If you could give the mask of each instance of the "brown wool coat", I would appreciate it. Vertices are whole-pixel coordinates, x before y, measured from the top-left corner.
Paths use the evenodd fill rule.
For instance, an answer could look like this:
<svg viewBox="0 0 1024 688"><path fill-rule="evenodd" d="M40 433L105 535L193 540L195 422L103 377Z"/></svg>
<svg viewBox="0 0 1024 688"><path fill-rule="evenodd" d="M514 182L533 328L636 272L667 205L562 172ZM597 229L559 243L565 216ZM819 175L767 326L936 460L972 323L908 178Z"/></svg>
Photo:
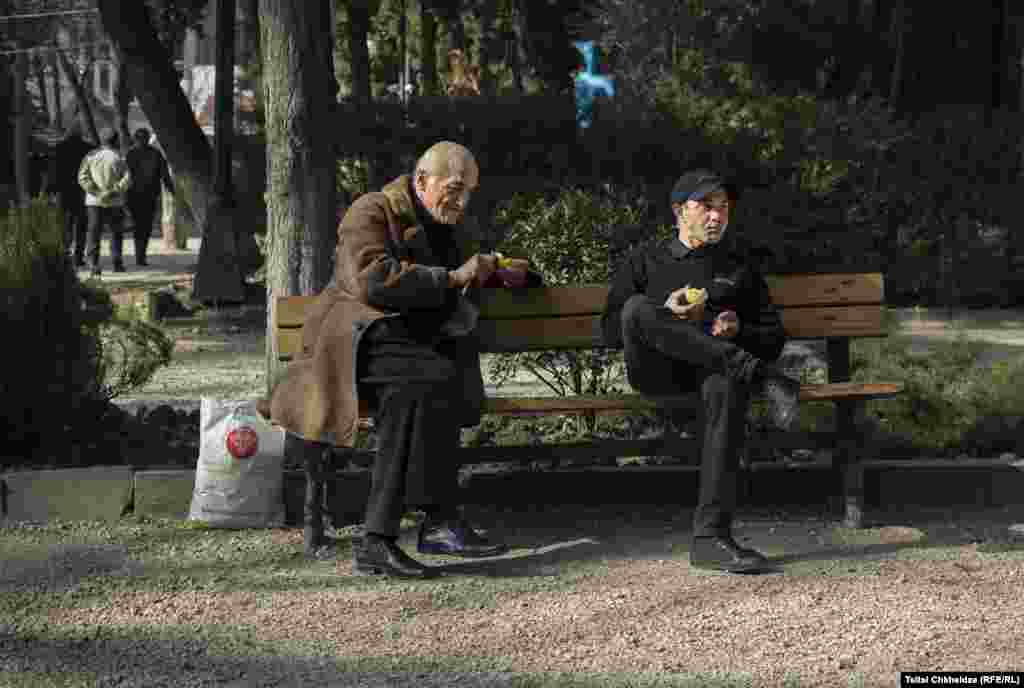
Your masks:
<svg viewBox="0 0 1024 688"><path fill-rule="evenodd" d="M404 308L441 308L447 295L447 270L432 252L426 234L415 213L408 174L392 181L380 192L369 193L354 201L339 225L334 278L312 305L302 328L302 352L290 363L272 392L269 407L270 419L290 432L309 440L328 442L337 446L353 446L358 420L359 395L356 380L356 364L361 335L371 323L381 318L398 316ZM477 342L473 336L458 337L457 351L464 408L458 420L464 426L478 423L484 395ZM476 226L468 222L452 227L460 264L481 249ZM459 313L474 313L464 296ZM447 324L457 326L467 321L458 314Z"/></svg>

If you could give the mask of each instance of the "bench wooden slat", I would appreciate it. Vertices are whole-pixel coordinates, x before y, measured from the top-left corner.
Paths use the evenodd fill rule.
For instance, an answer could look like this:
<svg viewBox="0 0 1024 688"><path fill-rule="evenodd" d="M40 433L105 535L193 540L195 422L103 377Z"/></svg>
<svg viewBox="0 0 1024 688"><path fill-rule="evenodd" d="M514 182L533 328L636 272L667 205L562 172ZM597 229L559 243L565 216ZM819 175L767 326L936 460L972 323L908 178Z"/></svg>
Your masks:
<svg viewBox="0 0 1024 688"><path fill-rule="evenodd" d="M581 285L569 287L555 287L517 290L487 289L481 292L481 319L511 319L594 314L598 315L603 312L609 289L608 285ZM883 276L880 272L856 274L786 275L767 275L766 279L771 290L773 301L779 308L857 304L880 304L884 302ZM277 297L277 327L301 327L306 311L314 300L314 296Z"/></svg>
<svg viewBox="0 0 1024 688"><path fill-rule="evenodd" d="M846 304L872 304L884 302L883 275L879 273L855 273L853 274L840 274L766 275L765 279L771 292L773 302L777 307L839 305Z"/></svg>
<svg viewBox="0 0 1024 688"><path fill-rule="evenodd" d="M485 412L493 415L564 414L576 414L622 412L654 409L660 406L695 406L702 402L696 395L661 397L635 394L626 395L554 397L489 397L485 403ZM895 383L865 383L848 382L844 383L809 384L801 385L800 401L866 400L890 398L902 393L902 385Z"/></svg>
<svg viewBox="0 0 1024 688"><path fill-rule="evenodd" d="M657 397L637 394L623 394L621 395L595 396L584 395L568 397L489 397L485 400L484 413L491 415L538 415L557 414L580 415L595 413L607 414L652 410L660 406L695 407L701 400L695 395ZM903 385L895 383L864 383L849 382L845 383L810 384L802 385L800 397L801 401L832 401L881 399L895 397L903 391ZM361 417L370 417L371 410L364 401L360 406Z"/></svg>
<svg viewBox="0 0 1024 688"><path fill-rule="evenodd" d="M870 337L883 337L887 335L883 322L883 311L881 305L866 305L864 306L789 308L781 311L783 325L788 338L797 339L816 339L830 337L847 338Z"/></svg>
<svg viewBox="0 0 1024 688"><path fill-rule="evenodd" d="M599 315L579 315L569 317L480 320L477 329L482 351L492 353L500 352L590 348L602 346ZM827 337L886 337L881 306L846 306L848 307L793 308L782 310L783 323L788 337L795 339L817 339ZM281 327L277 330L277 343L280 360L289 361L301 348L301 327Z"/></svg>
<svg viewBox="0 0 1024 688"><path fill-rule="evenodd" d="M494 289L481 290L480 299L481 319L514 319L553 316L600 315L604 310L609 289L608 285L582 285L568 288Z"/></svg>
<svg viewBox="0 0 1024 688"><path fill-rule="evenodd" d="M590 348L604 346L600 333L600 316L592 315L583 315L552 318L541 318L514 320L478 320L476 332L482 352L532 351L545 350Z"/></svg>

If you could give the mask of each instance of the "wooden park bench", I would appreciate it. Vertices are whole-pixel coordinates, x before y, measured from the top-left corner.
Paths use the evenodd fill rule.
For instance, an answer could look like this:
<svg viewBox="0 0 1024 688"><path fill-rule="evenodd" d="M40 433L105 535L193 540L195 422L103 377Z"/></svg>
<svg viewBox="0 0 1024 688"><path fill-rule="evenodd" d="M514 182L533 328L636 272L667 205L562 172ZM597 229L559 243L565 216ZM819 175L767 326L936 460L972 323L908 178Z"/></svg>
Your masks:
<svg viewBox="0 0 1024 688"><path fill-rule="evenodd" d="M834 432L763 432L749 442L780 448L833 448L832 472L841 491L845 525L853 528L862 526L863 496L863 455L870 449L855 424L859 409L867 400L891 397L902 392L902 385L888 382L850 383L850 341L856 338L885 337L883 276L879 273L831 274L768 274L766 278L790 340L824 339L827 345L828 383L806 384L801 387L801 401L833 401L835 417ZM604 348L599 323L609 289L608 285L483 290L478 333L483 353ZM687 456L699 449L698 441L669 432L663 437L648 439L609 439L538 446L461 447L459 459L463 463L549 459L601 460L627 456ZM637 393L600 396L542 397L488 397L484 414L523 415L626 413L652 410L661 407L696 406L700 398L695 394L673 397L649 397ZM277 298L274 332L281 361L288 361L300 349L303 318L314 297L297 296ZM307 501L322 492L307 485ZM360 415L368 418L370 410L364 407Z"/></svg>

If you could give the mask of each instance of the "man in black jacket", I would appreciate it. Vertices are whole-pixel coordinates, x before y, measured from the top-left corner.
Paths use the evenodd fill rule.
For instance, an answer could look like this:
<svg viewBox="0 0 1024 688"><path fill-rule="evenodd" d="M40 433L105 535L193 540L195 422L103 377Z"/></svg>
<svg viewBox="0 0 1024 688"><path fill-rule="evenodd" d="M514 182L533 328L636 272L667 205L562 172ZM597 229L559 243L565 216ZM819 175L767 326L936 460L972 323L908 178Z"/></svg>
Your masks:
<svg viewBox="0 0 1024 688"><path fill-rule="evenodd" d="M67 131L65 136L55 147L49 177L49 191L58 194L60 206L63 212L65 246L68 252L73 254L76 267L85 267L85 248L87 236L87 218L85 204L85 193L78 183L78 171L83 160L95 147L83 138L80 125L76 121Z"/></svg>
<svg viewBox="0 0 1024 688"><path fill-rule="evenodd" d="M134 221L135 262L139 266L147 266L147 250L154 220L160 199L161 185L173 194L174 184L165 158L158 148L151 144L151 133L147 128L139 127L133 134L134 146L126 153L126 160L132 175L133 183L126 196L126 203Z"/></svg>
<svg viewBox="0 0 1024 688"><path fill-rule="evenodd" d="M759 390L771 401L775 424L788 431L798 419L799 382L783 375L772 362L779 357L785 342L784 330L756 261L735 242L722 242L738 190L721 176L707 170L697 170L681 176L670 194L679 236L635 252L626 259L614 279L602 324L605 341L611 346L624 348L629 383L640 392L652 395L697 391L702 395L703 437L700 497L695 513L691 565L733 572L754 572L768 568L768 561L757 551L739 546L732 537L732 522L736 499L736 473L745 436L745 422L751 391Z"/></svg>

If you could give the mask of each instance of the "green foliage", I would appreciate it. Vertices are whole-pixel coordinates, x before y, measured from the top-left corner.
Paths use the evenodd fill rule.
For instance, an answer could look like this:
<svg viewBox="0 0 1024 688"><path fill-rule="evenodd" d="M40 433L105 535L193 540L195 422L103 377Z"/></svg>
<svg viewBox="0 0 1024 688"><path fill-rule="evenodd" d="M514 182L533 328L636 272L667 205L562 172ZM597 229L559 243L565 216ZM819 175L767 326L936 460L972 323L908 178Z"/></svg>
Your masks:
<svg viewBox="0 0 1024 688"><path fill-rule="evenodd" d="M874 415L884 431L908 440L920 451L944 453L959 453L966 450L965 441L971 430L988 417L1003 415L1024 415L1024 403L1019 384L1024 378L1024 360L998 364L990 370L976 366L984 345L969 340L965 332L961 330L954 340L930 343L928 352L912 352L906 338L896 334L883 341L860 340L852 348L852 380L862 382L883 380L903 382L906 392L892 399L868 402L868 411Z"/></svg>
<svg viewBox="0 0 1024 688"><path fill-rule="evenodd" d="M93 333L91 356L95 367L94 384L89 393L90 398L107 401L146 384L158 369L170 363L174 344L162 329L142 319L139 313L133 309L125 308L116 312L113 318L99 325Z"/></svg>
<svg viewBox="0 0 1024 688"><path fill-rule="evenodd" d="M369 186L369 167L366 159L354 156L338 157L336 165L336 188L342 198L354 199L370 191Z"/></svg>
<svg viewBox="0 0 1024 688"><path fill-rule="evenodd" d="M597 192L565 188L552 198L541 194L517 195L497 210L496 222L509 227L502 250L508 255L529 258L532 266L550 286L592 284L605 284L610 280L615 253L612 249L621 238L623 228L637 226L646 218L647 206L645 199L620 191L607 188ZM500 355L492 358L489 367L490 380L499 387L525 372L541 382L555 395L589 394L594 395L620 391L617 386L623 376L622 352L597 349L580 351L548 351ZM597 429L596 421L591 417L584 422L591 433Z"/></svg>
<svg viewBox="0 0 1024 688"><path fill-rule="evenodd" d="M85 438L94 428L96 405L147 381L156 368L169 362L172 343L156 328L130 316L116 315L107 293L79 283L64 248L62 214L41 198L23 207L10 209L0 217L0 325L7 334L4 365L0 378L0 429L10 441L10 455L28 457L60 451L62 441Z"/></svg>

